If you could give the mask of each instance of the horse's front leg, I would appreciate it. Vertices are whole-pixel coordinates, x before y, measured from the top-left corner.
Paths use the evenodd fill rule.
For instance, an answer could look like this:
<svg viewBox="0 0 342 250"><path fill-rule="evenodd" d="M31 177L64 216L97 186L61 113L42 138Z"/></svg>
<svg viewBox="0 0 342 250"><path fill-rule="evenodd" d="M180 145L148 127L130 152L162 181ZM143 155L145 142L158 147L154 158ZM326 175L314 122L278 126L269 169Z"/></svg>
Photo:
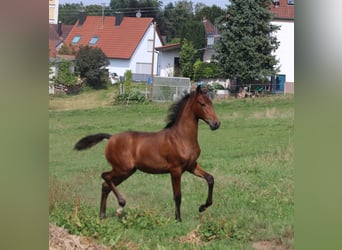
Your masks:
<svg viewBox="0 0 342 250"><path fill-rule="evenodd" d="M102 185L101 201L100 206L100 218L103 219L106 217L106 207L108 194L111 192L111 189L105 181Z"/></svg>
<svg viewBox="0 0 342 250"><path fill-rule="evenodd" d="M206 208L212 205L212 198L214 183L214 177L210 174L203 170L203 168L197 163L196 162L196 167L192 170L190 172L199 177L203 178L207 181L208 185L208 194L207 198L206 203L201 205L199 208L199 212L202 212L206 210Z"/></svg>
<svg viewBox="0 0 342 250"><path fill-rule="evenodd" d="M182 172L174 171L176 172L171 172L171 176L173 192L173 195L175 203L175 216L177 221L181 222L181 215L180 211L181 199L181 178Z"/></svg>

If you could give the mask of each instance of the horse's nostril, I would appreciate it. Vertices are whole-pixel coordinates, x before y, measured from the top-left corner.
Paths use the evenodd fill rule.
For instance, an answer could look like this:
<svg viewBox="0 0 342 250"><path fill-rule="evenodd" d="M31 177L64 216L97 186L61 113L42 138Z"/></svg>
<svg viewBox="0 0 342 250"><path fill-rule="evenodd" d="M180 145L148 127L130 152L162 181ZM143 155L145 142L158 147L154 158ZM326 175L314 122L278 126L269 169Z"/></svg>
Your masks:
<svg viewBox="0 0 342 250"><path fill-rule="evenodd" d="M215 121L211 123L210 126L212 130L215 130L219 128L220 126L220 121Z"/></svg>

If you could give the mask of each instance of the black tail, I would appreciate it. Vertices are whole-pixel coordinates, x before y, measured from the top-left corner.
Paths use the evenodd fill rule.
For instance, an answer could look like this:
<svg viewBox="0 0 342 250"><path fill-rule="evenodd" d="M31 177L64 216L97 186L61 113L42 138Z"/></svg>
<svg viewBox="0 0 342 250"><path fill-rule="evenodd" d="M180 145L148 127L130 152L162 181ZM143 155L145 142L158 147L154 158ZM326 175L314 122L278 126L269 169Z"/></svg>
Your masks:
<svg viewBox="0 0 342 250"><path fill-rule="evenodd" d="M108 139L113 135L109 134L103 133L97 133L99 134L89 135L81 139L75 144L74 149L77 150L84 150L90 148L100 142L104 139Z"/></svg>

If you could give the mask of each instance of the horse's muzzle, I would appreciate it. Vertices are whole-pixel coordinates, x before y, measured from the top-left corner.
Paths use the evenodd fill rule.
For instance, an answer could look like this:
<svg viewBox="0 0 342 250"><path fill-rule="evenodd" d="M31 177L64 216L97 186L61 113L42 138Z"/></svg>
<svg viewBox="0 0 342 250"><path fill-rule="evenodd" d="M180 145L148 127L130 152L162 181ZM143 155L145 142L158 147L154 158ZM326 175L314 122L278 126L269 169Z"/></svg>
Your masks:
<svg viewBox="0 0 342 250"><path fill-rule="evenodd" d="M211 129L211 130L215 130L219 128L221 123L219 122L221 121L211 121L210 120L209 125Z"/></svg>

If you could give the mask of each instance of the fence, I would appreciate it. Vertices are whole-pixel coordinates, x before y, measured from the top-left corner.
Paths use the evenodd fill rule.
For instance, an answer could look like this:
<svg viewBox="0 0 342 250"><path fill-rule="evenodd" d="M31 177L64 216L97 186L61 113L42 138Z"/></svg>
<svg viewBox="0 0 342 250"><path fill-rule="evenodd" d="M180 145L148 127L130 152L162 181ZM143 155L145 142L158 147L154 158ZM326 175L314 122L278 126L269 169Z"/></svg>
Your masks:
<svg viewBox="0 0 342 250"><path fill-rule="evenodd" d="M178 77L162 77L157 76L153 77L152 100L155 101L174 101L184 96L185 94L190 92L191 85L190 78Z"/></svg>

